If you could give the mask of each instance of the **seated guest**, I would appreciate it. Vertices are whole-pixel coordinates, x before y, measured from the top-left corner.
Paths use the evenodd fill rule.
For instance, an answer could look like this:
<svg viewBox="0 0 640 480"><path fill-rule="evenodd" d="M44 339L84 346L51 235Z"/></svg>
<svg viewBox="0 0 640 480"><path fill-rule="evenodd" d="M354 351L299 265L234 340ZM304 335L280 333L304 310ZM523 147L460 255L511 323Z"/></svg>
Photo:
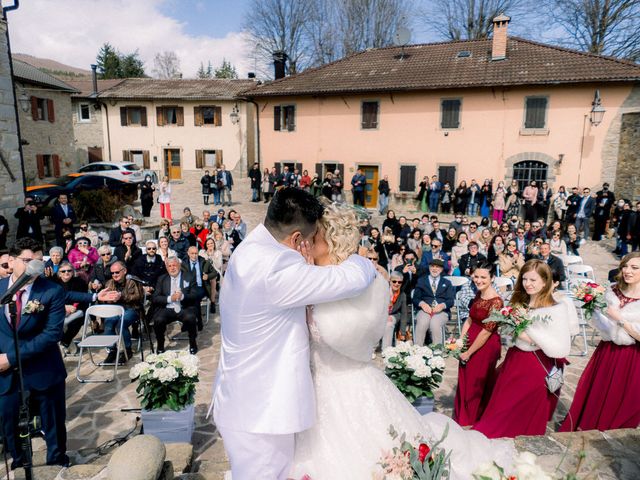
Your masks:
<svg viewBox="0 0 640 480"><path fill-rule="evenodd" d="M204 266L206 261L198 255L198 251L197 247L193 246L188 248L188 261L182 264L181 269L182 267L183 272L189 272L195 280L196 286L193 288L197 296L195 300L197 324L198 330L201 331L203 327L200 304L201 300L205 297L205 285L207 279L203 279L204 273Z"/></svg>
<svg viewBox="0 0 640 480"><path fill-rule="evenodd" d="M394 331L399 327L398 336L398 340L405 341L407 337L408 330L407 326L408 310L406 296L402 293L403 273L396 271L392 271L390 277L390 284L391 290L390 295L389 312L386 327L382 341L382 350L392 345Z"/></svg>
<svg viewBox="0 0 640 480"><path fill-rule="evenodd" d="M206 292L210 302L210 309L211 313L215 313L215 304L218 284L222 276L223 270L223 256L221 251L217 250L215 241L212 237L205 240L205 248L199 251L199 256L205 260L203 268L203 279Z"/></svg>
<svg viewBox="0 0 640 480"><path fill-rule="evenodd" d="M527 245L527 252L525 256L525 260L535 259L539 258L540 248L544 241L542 238L537 238Z"/></svg>
<svg viewBox="0 0 640 480"><path fill-rule="evenodd" d="M189 207L185 207L183 210L183 217L181 218L179 223L185 223L189 226L187 227L190 228L194 225L195 221L196 220L191 211Z"/></svg>
<svg viewBox="0 0 640 480"><path fill-rule="evenodd" d="M244 240L246 236L247 232L247 227L246 223L242 220L240 213L236 213L234 217L233 223L233 227L234 229L238 234L240 241Z"/></svg>
<svg viewBox="0 0 640 480"><path fill-rule="evenodd" d="M154 240L148 240L145 245L146 247L146 254L138 257L133 264L132 274L149 284L143 288L146 293L151 293L156 284L159 277L166 273L165 263L157 252L158 248Z"/></svg>
<svg viewBox="0 0 640 480"><path fill-rule="evenodd" d="M527 251L528 242L525 238L525 232L523 228L519 226L516 230L515 240L518 251L524 255L526 255Z"/></svg>
<svg viewBox="0 0 640 480"><path fill-rule="evenodd" d="M128 215L127 218L129 222L129 228L134 231L136 244L142 242L142 232L139 223L143 222L140 220L134 219L133 215Z"/></svg>
<svg viewBox="0 0 640 480"><path fill-rule="evenodd" d="M177 257L169 257L166 262L167 274L160 277L154 292L152 301L155 308L154 321L154 327L157 343L157 353L165 352L165 333L167 324L179 320L183 325L183 330L187 330L189 337L190 353L195 354L198 350L196 339L197 335L197 327L196 310L198 294L197 285L190 272L182 272L181 267L181 260Z"/></svg>
<svg viewBox="0 0 640 480"><path fill-rule="evenodd" d="M197 244L198 248L203 248L206 239L209 235L209 230L204 225L204 220L196 219L194 226L190 229L190 233L195 237Z"/></svg>
<svg viewBox="0 0 640 480"><path fill-rule="evenodd" d="M551 247L549 243L545 242L540 246L540 250L539 259L546 263L550 268L554 277L558 278L561 286L566 279L565 269L562 260L551 253Z"/></svg>
<svg viewBox="0 0 640 480"><path fill-rule="evenodd" d="M431 250L424 253L423 254L420 264L421 271L427 272L429 268L429 265L433 259L438 259L442 260L444 265L445 271L449 271L450 267L450 259L448 255L442 250L442 242L437 239L431 239Z"/></svg>
<svg viewBox="0 0 640 480"><path fill-rule="evenodd" d="M124 307L124 313L123 330L122 335L126 352L127 354L116 360L120 363L125 363L132 355L132 349L131 334L128 328L139 320L139 308L141 308L143 297L143 293L140 284L132 280L126 278L127 272L127 267L123 261L119 260L110 265L111 280L107 281L106 286L106 291L116 291L120 293L120 298L114 302L110 302ZM104 333L107 335L115 335L119 326L120 317L112 317L104 319ZM105 359L105 363L115 363L117 353L115 349L111 349Z"/></svg>
<svg viewBox="0 0 640 480"><path fill-rule="evenodd" d="M416 345L424 345L427 330L431 332L432 343L443 343L442 328L449 319L449 311L454 304L455 290L450 281L442 277L444 269L444 262L439 259L432 259L429 265L429 274L419 278L413 295L413 304L417 312L416 321L416 329L414 333L414 341Z"/></svg>
<svg viewBox="0 0 640 480"><path fill-rule="evenodd" d="M551 247L551 253L554 255L567 255L567 246L565 242L562 238L562 234L561 231L552 231L550 238L549 243Z"/></svg>
<svg viewBox="0 0 640 480"><path fill-rule="evenodd" d="M513 279L517 278L518 275L525 262L524 255L517 249L516 240L508 240L507 247L498 257L498 261L500 273L500 276Z"/></svg>
<svg viewBox="0 0 640 480"><path fill-rule="evenodd" d="M88 304L79 302L67 302L65 299L65 311L64 328L61 343L66 355L71 343L82 327L84 323L84 312ZM74 275L75 271L71 263L64 261L60 264L55 280L63 287L65 293L71 291L76 292L87 293L88 288L85 280L78 276Z"/></svg>
<svg viewBox="0 0 640 480"><path fill-rule="evenodd" d="M191 228L192 228L189 224L185 222L181 222L180 225L181 233L182 231L182 236L187 239L189 246L197 246L197 240L195 235L191 232Z"/></svg>
<svg viewBox="0 0 640 480"><path fill-rule="evenodd" d="M162 258L163 262L168 258L172 256L177 256L176 252L169 247L169 237L160 237L158 240L158 249L157 253Z"/></svg>
<svg viewBox="0 0 640 480"><path fill-rule="evenodd" d="M96 249L100 246L101 242L98 233L94 230L90 228L88 222L82 220L79 224L79 230L75 234L76 241L79 237L87 237L90 241L90 245Z"/></svg>
<svg viewBox="0 0 640 480"><path fill-rule="evenodd" d="M156 234L156 238L158 239L162 237L170 237L170 230L171 222L167 219L162 219L159 230Z"/></svg>
<svg viewBox="0 0 640 480"><path fill-rule="evenodd" d="M411 295L416 285L419 276L426 274L427 270L420 269L417 260L415 252L407 248L402 257L404 263L394 269L403 275L403 291L407 297L407 302L411 303Z"/></svg>
<svg viewBox="0 0 640 480"><path fill-rule="evenodd" d="M132 270L134 262L142 255L142 251L135 243L135 234L131 232L125 232L122 236L122 244L115 248L114 255L117 260L124 262L128 270Z"/></svg>
<svg viewBox="0 0 640 480"><path fill-rule="evenodd" d="M440 227L440 222L436 219L430 222L431 228L431 232L430 230L429 235L432 240L437 238L439 241L443 242L448 237L452 234L452 228L449 229L449 233L445 230ZM457 235L454 231L454 240Z"/></svg>
<svg viewBox="0 0 640 480"><path fill-rule="evenodd" d="M101 289L111 278L110 266L115 260L112 255L110 246L104 245L98 248L98 253L101 259L95 264L89 280L89 286L94 291Z"/></svg>
<svg viewBox="0 0 640 480"><path fill-rule="evenodd" d="M451 256L451 268L454 273L459 267L459 263L460 259L464 254L468 253L468 237L465 231L459 233L456 245L452 247Z"/></svg>
<svg viewBox="0 0 640 480"><path fill-rule="evenodd" d="M182 261L186 261L187 257L187 251L190 245L188 239L184 237L180 225L172 225L170 230L169 247L171 250L175 251L177 257ZM160 249L162 250L162 245L160 245Z"/></svg>
<svg viewBox="0 0 640 480"><path fill-rule="evenodd" d="M63 259L64 253L63 248L58 246L54 246L49 251L49 259L45 263L45 276L50 277L54 277L57 273L60 265Z"/></svg>
<svg viewBox="0 0 640 480"><path fill-rule="evenodd" d="M131 233L134 239L134 245L135 243L135 232L130 226L130 222L127 216L122 216L119 221L119 225L111 230L109 237L109 245L112 247L119 247L122 243L122 237L126 232Z"/></svg>
<svg viewBox="0 0 640 480"><path fill-rule="evenodd" d="M464 254L460 259L459 266L460 274L464 276L470 276L472 271L477 267L477 265L486 261L486 258L483 254L479 253L479 247L476 241L470 241L468 244L468 253Z"/></svg>
<svg viewBox="0 0 640 480"><path fill-rule="evenodd" d="M75 241L75 245L68 254L68 259L73 266L77 276L81 277L85 282L89 281L93 268L100 258L98 251L90 245L90 240L86 237L77 237Z"/></svg>
<svg viewBox="0 0 640 480"><path fill-rule="evenodd" d="M232 251L240 244L241 240L240 236L237 230L235 230L233 224L231 220L225 220L222 227L223 238L228 242Z"/></svg>
<svg viewBox="0 0 640 480"><path fill-rule="evenodd" d="M214 221L218 224L221 229L226 218L225 215L225 211L224 209L220 209L217 211L217 215L214 219Z"/></svg>

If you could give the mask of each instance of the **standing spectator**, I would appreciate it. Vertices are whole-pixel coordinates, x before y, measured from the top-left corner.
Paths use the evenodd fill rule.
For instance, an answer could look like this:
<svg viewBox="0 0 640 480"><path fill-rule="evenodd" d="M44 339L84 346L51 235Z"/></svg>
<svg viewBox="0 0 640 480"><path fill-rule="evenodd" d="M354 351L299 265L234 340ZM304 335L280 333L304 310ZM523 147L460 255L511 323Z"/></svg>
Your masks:
<svg viewBox="0 0 640 480"><path fill-rule="evenodd" d="M440 196L440 202L441 208L443 213L449 214L451 209L452 200L453 194L449 182L445 182L442 189Z"/></svg>
<svg viewBox="0 0 640 480"><path fill-rule="evenodd" d="M572 194L567 198L566 205L567 206L565 218L567 224L575 224L579 207L582 199L578 187L572 187Z"/></svg>
<svg viewBox="0 0 640 480"><path fill-rule="evenodd" d="M417 208L423 212L427 211L428 205L428 194L429 184L428 177L424 176L422 180L419 184L419 191L416 197L417 203Z"/></svg>
<svg viewBox="0 0 640 480"><path fill-rule="evenodd" d="M513 178L510 185L507 189L507 196L508 196L515 193L518 197L521 197L521 193L519 187L518 181L514 179Z"/></svg>
<svg viewBox="0 0 640 480"><path fill-rule="evenodd" d="M591 216L595 206L595 202L591 195L590 188L583 188L583 194L580 200L576 215L575 223L578 234L583 230L583 234L582 238L587 239L589 235L589 225Z"/></svg>
<svg viewBox="0 0 640 480"><path fill-rule="evenodd" d="M382 340L382 350L392 345L394 332L398 327L398 340L405 341L408 333L407 325L408 311L406 296L402 291L403 279L403 273L394 270L390 275L390 287L391 287L387 321L385 331Z"/></svg>
<svg viewBox="0 0 640 480"><path fill-rule="evenodd" d="M250 180L250 184L252 192L252 202L260 202L260 192L261 188L262 176L259 167L259 165L256 161L253 165L248 174Z"/></svg>
<svg viewBox="0 0 640 480"><path fill-rule="evenodd" d="M533 222L536 218L537 207L536 207L538 196L538 188L535 180L532 180L528 186L524 188L523 195L525 211L525 221Z"/></svg>
<svg viewBox="0 0 640 480"><path fill-rule="evenodd" d="M468 198L469 194L467 186L466 181L462 180L459 184L454 193L454 213L462 215L462 214L466 213Z"/></svg>
<svg viewBox="0 0 640 480"><path fill-rule="evenodd" d="M16 240L27 237L34 239L38 242L42 242L43 238L40 222L42 218L42 216L32 197L26 196L24 201L25 206L16 210L14 216L18 221Z"/></svg>
<svg viewBox="0 0 640 480"><path fill-rule="evenodd" d="M504 188L504 182L500 181L492 199L493 213L492 218L501 224L503 220L506 208L506 192Z"/></svg>
<svg viewBox="0 0 640 480"><path fill-rule="evenodd" d="M322 191L322 182L318 174L319 173L314 173L313 180L312 178L311 185L311 192L313 196L317 198L321 195Z"/></svg>
<svg viewBox="0 0 640 480"><path fill-rule="evenodd" d="M272 197L275 190L274 189L275 176L272 176L266 167L263 172L261 181L262 187L262 192L264 199L264 203L268 203L269 199Z"/></svg>
<svg viewBox="0 0 640 480"><path fill-rule="evenodd" d="M546 181L543 181L537 195L537 217L544 219L544 223L548 221L548 214L551 203L553 192Z"/></svg>
<svg viewBox="0 0 640 480"><path fill-rule="evenodd" d="M146 175L144 180L140 184L140 197L143 217L148 218L150 216L154 201L153 194L155 188L151 180L151 175Z"/></svg>
<svg viewBox="0 0 640 480"><path fill-rule="evenodd" d="M59 246L63 246L64 242L63 237L63 232L65 229L73 235L74 231L74 224L77 220L75 212L72 206L68 202L68 198L66 194L60 194L57 201L54 205L52 211L52 220L55 226L56 241Z"/></svg>
<svg viewBox="0 0 640 480"><path fill-rule="evenodd" d="M629 202L624 202L623 210L619 217L617 229L617 242L615 251L622 259L628 252L628 245L632 240L632 232L633 228L632 221L632 213Z"/></svg>
<svg viewBox="0 0 640 480"><path fill-rule="evenodd" d="M211 182L211 176L209 170L206 170L204 174L201 178L200 181L203 198L204 205L209 205L209 199L211 192L210 186Z"/></svg>
<svg viewBox="0 0 640 480"><path fill-rule="evenodd" d="M322 187L321 191L323 196L329 200L332 200L333 194L333 176L331 172L327 172L324 179L322 183Z"/></svg>
<svg viewBox="0 0 640 480"><path fill-rule="evenodd" d="M511 193L508 193L507 201L505 205L506 211L506 216L510 218L514 217L519 218L521 209L521 200L519 196L516 192L511 191Z"/></svg>
<svg viewBox="0 0 640 480"><path fill-rule="evenodd" d="M443 343L442 327L447 323L449 316L449 311L454 304L455 290L449 280L442 277L444 269L444 262L439 259L432 259L429 265L429 274L419 277L413 296L413 305L418 312L416 318L416 329L414 333L414 341L416 345L424 346L427 329L431 334L432 343Z"/></svg>
<svg viewBox="0 0 640 480"><path fill-rule="evenodd" d="M614 193L609 191L609 184L604 182L602 190L601 190L596 193L594 217L594 230L592 239L596 241L600 240L606 229L607 223L610 219L611 209L615 201L615 197Z"/></svg>
<svg viewBox="0 0 640 480"><path fill-rule="evenodd" d="M142 256L142 251L135 243L135 238L133 234L129 232L127 232L122 235L122 244L116 247L114 251L114 256L126 266L127 270L131 271L134 263L138 257Z"/></svg>
<svg viewBox="0 0 640 480"><path fill-rule="evenodd" d="M552 206L553 204L554 215L555 215L554 219L563 222L565 218L567 207L567 202L568 196L565 188L562 184L556 193L552 196L551 201Z"/></svg>
<svg viewBox="0 0 640 480"><path fill-rule="evenodd" d="M310 189L312 180L308 173L308 170L304 170L300 179L300 188L301 188L307 192L310 192Z"/></svg>
<svg viewBox="0 0 640 480"><path fill-rule="evenodd" d="M477 216L478 212L479 205L481 200L480 187L476 182L474 178L473 180L472 178L470 186L468 190L467 203L467 210L469 216Z"/></svg>
<svg viewBox="0 0 640 480"><path fill-rule="evenodd" d="M68 254L68 259L75 271L77 276L81 278L86 283L88 283L95 264L97 263L100 258L97 250L90 245L90 240L86 237L80 237L75 240L75 245Z"/></svg>
<svg viewBox="0 0 640 480"><path fill-rule="evenodd" d="M231 172L227 171L225 166L226 165L222 164L218 173L218 185L220 193L221 204L224 205L226 200L227 206L231 206L232 202L232 198L231 194L233 185L233 178Z"/></svg>
<svg viewBox="0 0 640 480"><path fill-rule="evenodd" d="M122 245L122 237L125 233L129 233L133 235L135 245L135 237L136 239L135 231L131 227L131 222L127 216L122 216L119 221L119 226L115 227L110 231L109 238L109 245L114 248Z"/></svg>
<svg viewBox="0 0 640 480"><path fill-rule="evenodd" d="M568 254L573 255L579 256L579 249L581 244L581 240L577 232L575 225L571 224L567 226L567 231L564 239L567 246Z"/></svg>
<svg viewBox="0 0 640 480"><path fill-rule="evenodd" d="M379 197L378 204L378 210L380 215L384 215L388 207L389 202L390 188L388 179L388 175L384 175L383 179L380 180L378 186Z"/></svg>
<svg viewBox="0 0 640 480"><path fill-rule="evenodd" d="M289 170L289 166L283 166L283 171L280 177L278 184L279 187L284 188L292 186L293 179L293 175L292 174Z"/></svg>
<svg viewBox="0 0 640 480"><path fill-rule="evenodd" d="M220 198L220 192L218 178L218 169L214 168L211 175L210 184L210 191L214 198L214 205L221 205Z"/></svg>
<svg viewBox="0 0 640 480"><path fill-rule="evenodd" d="M364 206L365 193L366 181L366 177L363 173L362 169L358 168L355 175L353 176L351 181L352 189L353 201L354 205Z"/></svg>
<svg viewBox="0 0 640 480"><path fill-rule="evenodd" d="M0 215L0 249L4 250L5 248L6 250L6 243L7 235L9 232L9 225L7 220L4 216Z"/></svg>
<svg viewBox="0 0 640 480"><path fill-rule="evenodd" d="M430 182L429 187L429 208L430 212L434 213L438 213L438 207L440 199L440 195L442 190L442 183L438 179L436 175L433 175Z"/></svg>
<svg viewBox="0 0 640 480"><path fill-rule="evenodd" d="M192 289L194 292L195 296L194 300L197 326L198 331L203 330L203 324L200 305L202 299L205 297L206 293L205 287L206 279L202 277L205 275L204 272L205 259L198 255L198 248L193 246L188 249L188 258L187 262L184 262L181 267L184 272L190 272L195 284Z"/></svg>
<svg viewBox="0 0 640 480"><path fill-rule="evenodd" d="M633 211L631 221L632 250L633 252L637 251L640 246L640 202L637 202L635 211Z"/></svg>
<svg viewBox="0 0 640 480"><path fill-rule="evenodd" d="M344 185L342 179L340 175L340 171L336 169L331 179L332 193L331 199L335 202L340 203L344 200L342 194Z"/></svg>
<svg viewBox="0 0 640 480"><path fill-rule="evenodd" d="M493 199L492 186L490 179L485 179L484 183L480 190L480 197L479 201L480 207L480 216L484 218L488 218L490 214L492 199Z"/></svg>
<svg viewBox="0 0 640 480"><path fill-rule="evenodd" d="M165 219L172 220L171 209L171 187L168 176L164 176L160 185L158 200L160 207L160 214L161 218Z"/></svg>

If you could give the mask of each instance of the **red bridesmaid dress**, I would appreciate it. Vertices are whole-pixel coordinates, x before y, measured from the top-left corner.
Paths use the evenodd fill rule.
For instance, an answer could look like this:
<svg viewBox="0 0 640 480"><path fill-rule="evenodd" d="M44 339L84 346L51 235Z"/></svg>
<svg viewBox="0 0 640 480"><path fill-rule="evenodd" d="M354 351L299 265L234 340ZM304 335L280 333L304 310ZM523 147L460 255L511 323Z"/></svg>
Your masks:
<svg viewBox="0 0 640 480"><path fill-rule="evenodd" d="M564 432L596 429L600 431L623 428L637 428L640 424L640 345L637 341L631 345L619 345L613 342L603 340L599 344L580 378L570 410L559 431ZM639 299L628 298L614 286L613 291L620 301L620 309Z"/></svg>
<svg viewBox="0 0 640 480"><path fill-rule="evenodd" d="M454 418L461 426L473 425L480 418L483 409L489 397L490 390L489 385L495 374L496 365L501 355L501 347L500 336L496 331L497 325L493 323L483 323L493 309L499 309L503 307L503 301L499 296L486 300L481 299L479 292L472 304L469 313L472 322L467 334L467 346L471 346L481 331L485 330L490 331L491 335L483 346L473 354L465 365L460 364L458 374L459 375L454 405Z"/></svg>

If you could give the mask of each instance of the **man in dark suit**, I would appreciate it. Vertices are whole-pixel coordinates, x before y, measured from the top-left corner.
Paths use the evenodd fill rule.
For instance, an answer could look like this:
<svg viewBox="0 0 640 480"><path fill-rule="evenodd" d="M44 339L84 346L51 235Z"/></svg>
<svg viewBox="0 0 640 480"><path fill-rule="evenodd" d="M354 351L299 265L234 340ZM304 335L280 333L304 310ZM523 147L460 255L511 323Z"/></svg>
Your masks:
<svg viewBox="0 0 640 480"><path fill-rule="evenodd" d="M66 454L65 399L65 382L66 372L58 344L62 337L65 312L65 294L62 287L39 276L34 282L25 286L19 295L20 299L16 306L19 312L17 325L25 391L30 392L30 401L39 405L47 449L47 465L68 465L69 460ZM18 428L20 399L16 369L16 359L14 347L12 326L9 322L9 306L0 308L0 410L2 417L2 426L8 447L13 459L11 469L23 466L24 454L21 447ZM22 248L19 242L10 252L10 263L13 269L13 275L0 281L0 296L26 271L27 263L33 260L35 255L32 250Z"/></svg>
<svg viewBox="0 0 640 480"><path fill-rule="evenodd" d="M136 241L135 236L135 232L130 226L130 220L126 217L122 217L119 222L119 226L116 227L111 230L109 236L109 245L112 247L119 247L122 243L122 236L126 233L132 233L134 241L133 244L135 245Z"/></svg>
<svg viewBox="0 0 640 480"><path fill-rule="evenodd" d="M183 272L189 272L195 280L197 286L196 291L197 295L196 302L196 314L198 331L203 330L203 322L201 313L200 302L206 296L205 285L205 281L203 278L204 265L206 260L198 255L198 248L193 246L188 249L188 260L181 265Z"/></svg>
<svg viewBox="0 0 640 480"><path fill-rule="evenodd" d="M589 188L583 188L583 194L578 204L578 208L576 213L575 224L578 234L580 234L580 230L583 229L583 237L585 240L589 237L590 220L594 210L595 202L591 196L591 192Z"/></svg>
<svg viewBox="0 0 640 480"><path fill-rule="evenodd" d="M580 204L581 198L578 187L573 187L571 195L567 199L566 203L567 209L565 216L565 220L567 224L571 224L575 223L577 212Z"/></svg>
<svg viewBox="0 0 640 480"><path fill-rule="evenodd" d="M74 224L77 220L75 212L72 206L68 201L68 198L66 194L60 194L52 210L52 220L55 226L55 232L57 245L64 247L65 243L63 239L63 229L69 230L73 236L74 232Z"/></svg>
<svg viewBox="0 0 640 480"><path fill-rule="evenodd" d="M551 254L551 247L549 242L547 241L540 246L540 250L539 259L547 263L551 270L556 274L559 281L561 285L566 279L565 268L563 263L561 259L556 256Z"/></svg>
<svg viewBox="0 0 640 480"><path fill-rule="evenodd" d="M152 240L148 240L145 245L146 247L146 254L138 257L133 264L132 274L143 280L143 281L149 285L144 287L146 293L150 293L155 286L159 277L167 273L163 260L157 253L157 247L156 242Z"/></svg>
<svg viewBox="0 0 640 480"><path fill-rule="evenodd" d="M609 184L605 182L602 189L596 193L594 219L594 230L592 239L597 241L601 240L602 235L605 234L606 224L610 217L611 211L615 201L615 196L613 192L609 191Z"/></svg>
<svg viewBox="0 0 640 480"><path fill-rule="evenodd" d="M434 238L431 243L431 250L423 253L422 258L420 264L420 268L422 272L427 272L430 264L433 259L439 259L443 261L444 269L445 271L449 271L450 265L450 259L446 252L442 251L442 241Z"/></svg>
<svg viewBox="0 0 640 480"><path fill-rule="evenodd" d="M443 343L442 329L449 319L449 311L454 304L455 296L455 290L450 281L442 277L444 269L444 262L440 259L432 259L429 265L429 274L419 278L413 296L413 305L417 312L416 321L416 328L414 339L415 345L424 345L425 337L429 329L433 343Z"/></svg>
<svg viewBox="0 0 640 480"><path fill-rule="evenodd" d="M160 277L155 289L152 300L155 309L154 318L154 329L156 336L158 353L164 352L165 333L167 324L179 320L183 325L183 330L187 331L189 335L190 353L195 354L198 350L196 339L197 333L196 306L198 301L198 290L196 281L189 271L185 272L181 271L181 260L176 257L170 257L165 261L168 274Z"/></svg>
<svg viewBox="0 0 640 480"><path fill-rule="evenodd" d="M22 238L28 237L42 243L41 218L42 220L42 215L34 202L32 197L25 197L25 206L17 210L14 216L18 221L16 236L18 240Z"/></svg>
<svg viewBox="0 0 640 480"><path fill-rule="evenodd" d="M220 169L217 175L218 187L220 192L221 204L224 205L225 203L225 195L226 197L226 204L231 207L232 199L231 193L233 184L233 178L231 172L227 171L224 163L220 168Z"/></svg>

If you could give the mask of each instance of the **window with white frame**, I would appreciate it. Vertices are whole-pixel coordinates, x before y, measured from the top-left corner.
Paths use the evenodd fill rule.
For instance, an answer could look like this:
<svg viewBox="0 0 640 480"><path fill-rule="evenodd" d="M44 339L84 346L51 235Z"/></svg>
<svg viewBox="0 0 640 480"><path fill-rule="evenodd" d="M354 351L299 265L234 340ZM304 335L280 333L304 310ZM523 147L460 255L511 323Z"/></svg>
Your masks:
<svg viewBox="0 0 640 480"><path fill-rule="evenodd" d="M81 122L90 122L91 120L91 113L90 104L86 103L83 103L78 105L78 121Z"/></svg>

